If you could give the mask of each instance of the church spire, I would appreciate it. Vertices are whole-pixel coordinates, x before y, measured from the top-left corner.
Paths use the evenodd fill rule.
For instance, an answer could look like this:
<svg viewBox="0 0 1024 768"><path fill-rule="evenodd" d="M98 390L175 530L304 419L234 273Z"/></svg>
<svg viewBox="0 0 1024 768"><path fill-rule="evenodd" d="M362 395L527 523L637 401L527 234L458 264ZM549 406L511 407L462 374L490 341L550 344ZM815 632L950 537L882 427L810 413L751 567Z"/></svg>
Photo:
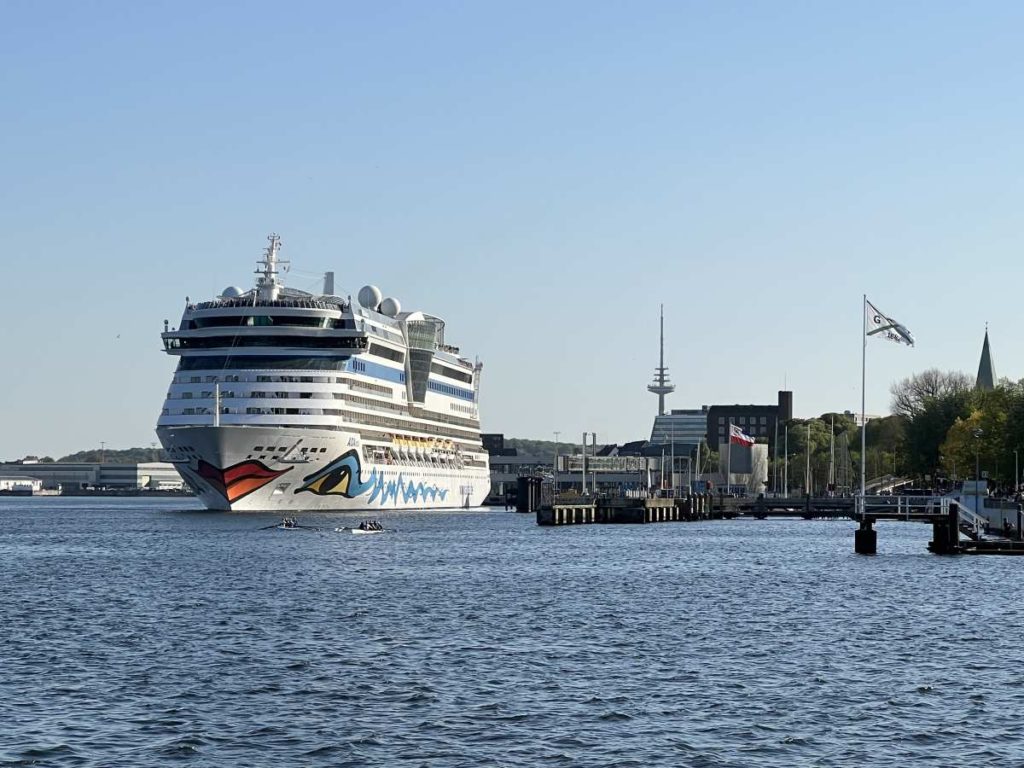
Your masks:
<svg viewBox="0 0 1024 768"><path fill-rule="evenodd" d="M990 350L988 331L988 326L986 322L986 327L983 345L976 383L976 389L989 391L995 388L996 380L996 376Z"/></svg>

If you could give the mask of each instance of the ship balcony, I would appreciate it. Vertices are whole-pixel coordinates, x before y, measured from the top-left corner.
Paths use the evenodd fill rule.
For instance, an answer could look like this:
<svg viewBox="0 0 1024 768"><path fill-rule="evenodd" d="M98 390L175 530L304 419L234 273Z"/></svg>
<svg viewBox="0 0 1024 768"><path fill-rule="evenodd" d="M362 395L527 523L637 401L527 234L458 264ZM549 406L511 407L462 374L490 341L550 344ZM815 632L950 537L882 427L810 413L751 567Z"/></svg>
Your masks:
<svg viewBox="0 0 1024 768"><path fill-rule="evenodd" d="M322 428L336 430L347 426L340 417L329 415L298 413L265 414L241 413L222 409L219 420L220 426L253 426ZM191 413L161 413L157 423L157 427L211 426L214 422L213 408Z"/></svg>
<svg viewBox="0 0 1024 768"><path fill-rule="evenodd" d="M313 297L305 298L285 298L269 299L248 297L228 298L190 304L186 306L187 311L197 311L227 309L250 309L256 307L285 308L312 309L347 312L351 312L351 305L348 301L334 302L322 301Z"/></svg>
<svg viewBox="0 0 1024 768"><path fill-rule="evenodd" d="M216 325L197 327L185 327L163 331L161 336L171 338L195 338L249 336L295 336L317 338L352 337L367 337L367 332L348 327L337 327L317 325L276 323L278 324L226 325ZM314 318L309 318L315 321L328 318Z"/></svg>
<svg viewBox="0 0 1024 768"><path fill-rule="evenodd" d="M160 334L166 352L173 354L194 350L230 350L235 354L243 354L239 350L256 347L306 351L363 350L368 349L369 341L367 335L354 332L311 329L299 335L295 329L279 329L261 328L243 329L239 328L230 333L225 333L225 329L207 329L217 331L213 334L202 331L170 331Z"/></svg>

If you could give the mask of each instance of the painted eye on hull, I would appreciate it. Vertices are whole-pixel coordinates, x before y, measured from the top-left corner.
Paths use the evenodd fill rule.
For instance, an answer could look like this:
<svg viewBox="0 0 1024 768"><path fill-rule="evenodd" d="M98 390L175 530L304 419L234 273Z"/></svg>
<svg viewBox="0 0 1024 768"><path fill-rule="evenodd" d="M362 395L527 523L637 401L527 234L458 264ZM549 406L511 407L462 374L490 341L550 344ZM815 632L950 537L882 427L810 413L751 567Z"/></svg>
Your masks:
<svg viewBox="0 0 1024 768"><path fill-rule="evenodd" d="M371 488L375 474L371 472L371 478L365 482L360 479L361 469L359 457L355 450L350 450L333 461L325 468L304 478L304 485L296 489L295 493L309 492L318 495L342 495L348 498L353 498L365 492Z"/></svg>
<svg viewBox="0 0 1024 768"><path fill-rule="evenodd" d="M339 468L329 472L305 486L304 490L308 490L318 495L339 494L347 494L349 487L351 475L347 468Z"/></svg>

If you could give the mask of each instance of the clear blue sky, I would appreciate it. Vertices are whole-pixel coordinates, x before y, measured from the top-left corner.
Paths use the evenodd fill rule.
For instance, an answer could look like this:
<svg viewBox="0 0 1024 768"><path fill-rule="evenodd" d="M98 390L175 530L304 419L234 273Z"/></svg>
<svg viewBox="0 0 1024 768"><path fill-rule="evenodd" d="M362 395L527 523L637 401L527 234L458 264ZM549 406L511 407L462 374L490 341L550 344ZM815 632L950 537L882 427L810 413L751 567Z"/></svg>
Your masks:
<svg viewBox="0 0 1024 768"><path fill-rule="evenodd" d="M861 293L911 328L920 343L913 351L878 342L869 348L868 411L887 412L891 381L930 366L976 371L985 321L989 321L998 375L1019 378L1024 341L1018 329L1024 211L1023 5L1018 3L594 2L196 3L176 2L5 2L0 13L3 280L0 458L148 444L175 363L159 346L162 319L177 325L185 296L208 298L230 283L247 285L268 231L282 233L295 287L313 287L313 274L334 268L342 291L373 282L404 303L446 317L451 341L485 362L481 409L485 430L538 439L596 430L601 441L647 437L657 400L645 391L657 358L657 304L666 303L667 362L678 389L667 401L674 408L733 402L772 402L785 379L794 391L797 416L860 407Z"/></svg>

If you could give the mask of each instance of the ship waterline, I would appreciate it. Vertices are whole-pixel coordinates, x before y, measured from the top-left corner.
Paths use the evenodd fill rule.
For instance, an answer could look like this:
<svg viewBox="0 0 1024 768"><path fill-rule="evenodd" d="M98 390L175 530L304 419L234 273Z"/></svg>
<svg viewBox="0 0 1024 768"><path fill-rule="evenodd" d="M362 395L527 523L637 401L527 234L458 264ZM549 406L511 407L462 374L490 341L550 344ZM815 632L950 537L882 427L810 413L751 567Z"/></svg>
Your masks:
<svg viewBox="0 0 1024 768"><path fill-rule="evenodd" d="M369 285L360 290L358 303L333 295L333 274L320 296L284 287L279 278L279 239L272 234L253 290L229 287L213 301L187 305L179 328L163 330L164 350L180 359L157 426L158 438L184 480L209 509L244 511L300 510L419 509L480 505L490 488L488 457L480 441L478 401L481 364L470 362L445 340L445 321L422 312L402 312L399 302Z"/></svg>

